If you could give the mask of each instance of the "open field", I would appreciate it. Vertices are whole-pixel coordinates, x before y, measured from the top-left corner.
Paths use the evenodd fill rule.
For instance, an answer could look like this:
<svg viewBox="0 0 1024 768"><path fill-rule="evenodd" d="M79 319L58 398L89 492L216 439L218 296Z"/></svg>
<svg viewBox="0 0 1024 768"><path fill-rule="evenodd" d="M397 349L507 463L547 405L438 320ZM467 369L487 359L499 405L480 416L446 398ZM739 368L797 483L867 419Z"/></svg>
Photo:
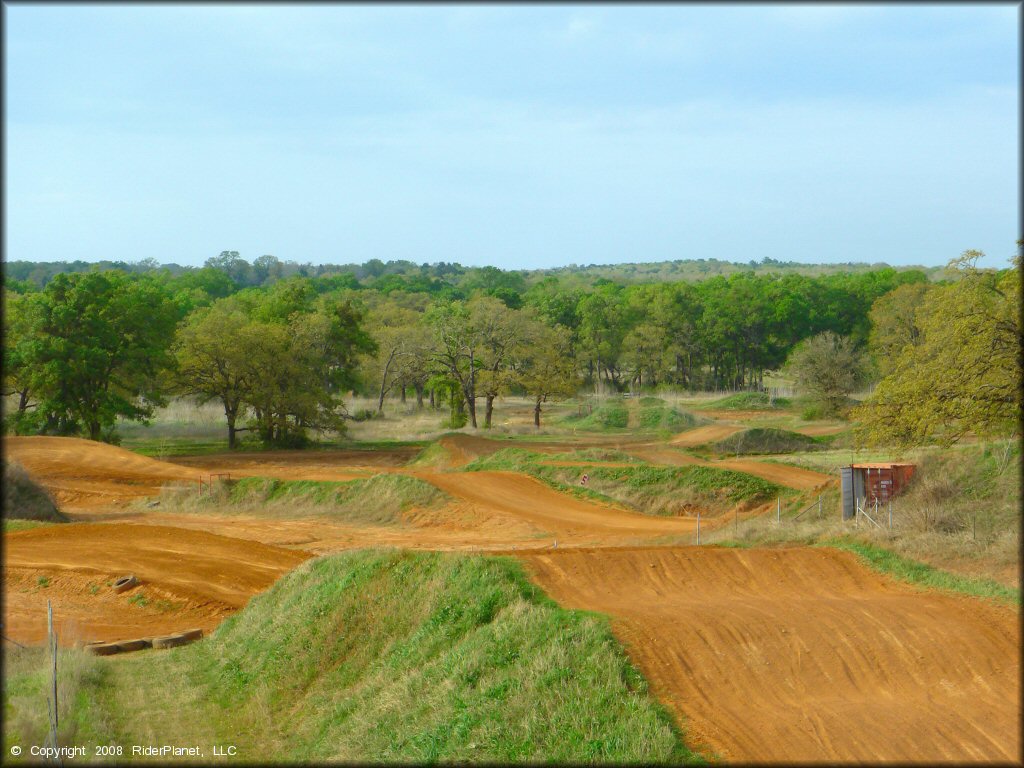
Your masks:
<svg viewBox="0 0 1024 768"><path fill-rule="evenodd" d="M4 451L53 494L72 523L5 525L5 636L22 644L38 644L45 635L45 600L53 600L61 641L123 639L197 627L215 635L180 652L149 651L89 661L98 710L84 709L83 734L103 723L124 737L161 737L161 727L218 738L237 725L240 743L255 753L265 745L282 759L488 759L550 759L555 751L530 752L504 735L485 743L451 725L428 746L416 735L441 726L424 720L406 742L377 745L375 754L357 750L370 732L312 721L297 735L265 727L284 713L338 705L330 690L350 685L358 648L337 646L323 672L317 662L306 671L313 699L268 697L266 685L236 689L245 704L236 714L205 700L224 664L247 645L237 628L266 620L258 601L277 593L285 574L318 572L337 553L368 549L460 552L478 563L493 562L486 555L512 555L561 606L608 614L612 631L647 682L634 706L666 706L678 733L668 737L655 713L645 721L659 747L639 752L625 736L599 746L590 735L561 757L568 760L683 759L686 745L707 757L743 762L1008 761L1019 755L1019 582L1015 569L995 557L1020 536L1007 511L1016 452L964 453L981 469L960 479L995 516L969 552L934 544L941 532L914 529L910 511L889 537L850 528L836 519L837 468L851 459L850 449L736 458L706 446L761 424L766 412L692 407L706 423L651 400L622 405L629 427L579 429L580 406L552 409L549 428L529 435L527 403L519 404L490 436L433 428L400 432L388 420L364 422L368 441L302 451L212 451L179 456L171 438L163 461L122 448L69 438L4 438ZM943 567L1017 587L1016 597L985 600L954 595L939 578L932 593L905 584L850 552L809 544L834 540L874 542ZM165 695L196 715L177 715L161 726L155 711L128 695L134 680L180 679ZM925 483L952 470L926 452L916 457L928 471L908 495L908 504L945 504L950 489ZM392 602L374 603L384 582L366 581L367 610L391 616ZM802 423L791 410L775 409L773 427L800 433ZM786 522L822 496L825 519ZM108 584L130 572L142 585L116 596ZM548 683L542 674L536 686L520 693L524 713ZM483 699L466 689L467 711L490 712ZM802 429L825 436L843 427L821 422ZM437 667L458 687L455 657ZM695 547L698 510L703 542L744 545ZM346 614L346 634L371 632ZM571 679L578 658L569 653L560 664ZM198 494L198 480L231 475ZM129 705L140 709L134 723L117 714ZM323 609L349 597L331 592ZM666 434L663 425L685 423L689 428ZM372 711L374 697L352 693ZM781 499L783 521L775 524L776 498ZM403 443L379 443L390 430ZM384 710L364 717L385 722Z"/></svg>

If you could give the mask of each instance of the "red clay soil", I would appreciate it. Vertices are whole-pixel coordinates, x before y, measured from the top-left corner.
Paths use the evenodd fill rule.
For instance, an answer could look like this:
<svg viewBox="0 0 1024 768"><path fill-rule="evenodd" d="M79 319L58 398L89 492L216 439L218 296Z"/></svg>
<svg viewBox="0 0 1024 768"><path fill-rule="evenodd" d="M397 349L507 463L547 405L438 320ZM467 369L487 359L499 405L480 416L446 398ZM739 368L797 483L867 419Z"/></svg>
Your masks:
<svg viewBox="0 0 1024 768"><path fill-rule="evenodd" d="M176 481L196 481L201 473L197 470L152 459L112 445L78 438L56 437L4 437L3 442L4 458L19 462L29 474L47 487L62 509L70 510L107 505L135 498L156 495L165 484Z"/></svg>
<svg viewBox="0 0 1024 768"><path fill-rule="evenodd" d="M721 424L718 423L695 428L681 433L670 440L670 444L681 447L693 447L722 440L737 432L742 431L745 427L737 425Z"/></svg>
<svg viewBox="0 0 1024 768"><path fill-rule="evenodd" d="M825 487L830 484L838 484L838 478L808 469L766 461L759 461L751 459L726 459L708 463L711 466L733 470L757 476L787 487L803 490L811 490Z"/></svg>
<svg viewBox="0 0 1024 768"><path fill-rule="evenodd" d="M695 530L695 521L688 518L658 517L639 514L612 506L579 499L556 491L538 480L513 472L488 471L467 473L413 473L419 478L464 501L531 523L555 535L558 539L578 546L591 543L625 543L643 537L674 535L688 535Z"/></svg>
<svg viewBox="0 0 1024 768"><path fill-rule="evenodd" d="M836 434L846 431L850 425L842 424L837 425L833 424L812 424L802 427L796 428L792 431L808 436L819 436Z"/></svg>
<svg viewBox="0 0 1024 768"><path fill-rule="evenodd" d="M563 605L612 614L614 628L658 694L683 720L690 738L729 761L778 763L856 761L947 762L1020 761L1020 622L1016 612L979 601L918 591L866 570L850 553L814 548L744 550L688 547L635 550L567 550L519 555L540 584Z"/></svg>
<svg viewBox="0 0 1024 768"><path fill-rule="evenodd" d="M198 469L204 472L228 472L235 476L258 476L282 479L331 480L347 480L374 474L382 468L399 467L411 460L420 451L416 446L377 451L361 450L291 450L256 452L229 452L198 456L169 458L168 462L180 466Z"/></svg>
<svg viewBox="0 0 1024 768"><path fill-rule="evenodd" d="M61 643L69 646L76 640L114 640L163 634L198 627L208 630L245 605L252 596L267 589L279 577L310 556L307 552L270 546L200 531L165 526L75 523L54 525L5 534L4 569L5 588L4 635L24 644L41 642L46 635L46 600L52 601ZM133 573L142 584L120 594L114 594L107 583Z"/></svg>

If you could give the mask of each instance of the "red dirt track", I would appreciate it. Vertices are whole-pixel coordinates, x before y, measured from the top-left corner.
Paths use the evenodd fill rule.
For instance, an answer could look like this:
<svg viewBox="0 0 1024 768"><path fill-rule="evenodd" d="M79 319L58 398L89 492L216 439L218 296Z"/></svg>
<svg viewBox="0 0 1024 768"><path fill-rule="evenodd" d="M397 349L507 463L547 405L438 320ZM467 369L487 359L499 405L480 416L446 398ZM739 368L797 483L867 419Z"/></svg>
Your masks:
<svg viewBox="0 0 1024 768"><path fill-rule="evenodd" d="M615 627L661 699L686 718L687 730L731 762L911 761L927 763L989 760L1014 761L1020 759L1019 700L1020 651L1018 619L1015 613L971 600L916 591L863 569L851 554L824 549L738 550L688 547L634 550L570 550L519 555L546 591L563 605L608 613L616 618Z"/></svg>
<svg viewBox="0 0 1024 768"><path fill-rule="evenodd" d="M605 612L657 695L682 722L689 741L732 762L916 762L1015 761L1020 759L1020 631L1017 611L980 601L911 589L865 568L853 555L825 548L739 549L663 545L689 540L694 519L647 516L558 492L531 477L512 472L450 472L402 467L405 456L354 451L227 454L159 462L112 446L64 438L5 438L4 451L62 499L76 522L5 534L4 575L6 598L3 634L21 643L39 643L45 635L45 600L53 600L62 642L129 639L197 627L209 630L312 554L376 546L504 552L518 556L547 592L565 606ZM245 514L178 513L123 504L157 492L165 482L191 480L212 470L297 479L346 479L382 471L408 473L450 494L449 505L405 513L402 522L378 525L321 518L288 519ZM784 465L747 459L706 462L664 445L621 441L595 443L673 462L675 458L745 471L773 472L811 489L834 478ZM498 441L459 435L444 438L456 465L506 445ZM116 596L106 583L130 572L143 584ZM565 451L569 443L522 444L539 452Z"/></svg>
<svg viewBox="0 0 1024 768"><path fill-rule="evenodd" d="M46 635L46 600L54 602L62 644L69 645L78 639L113 640L166 633L196 627L211 630L229 615L245 605L251 596L267 589L279 577L309 557L308 553L178 527L80 523L45 527L6 534L4 562L5 576L5 634L22 643L41 642ZM116 596L106 583L133 573L142 584ZM147 600L145 605L129 602L140 593ZM45 588L38 583L40 574L51 580Z"/></svg>

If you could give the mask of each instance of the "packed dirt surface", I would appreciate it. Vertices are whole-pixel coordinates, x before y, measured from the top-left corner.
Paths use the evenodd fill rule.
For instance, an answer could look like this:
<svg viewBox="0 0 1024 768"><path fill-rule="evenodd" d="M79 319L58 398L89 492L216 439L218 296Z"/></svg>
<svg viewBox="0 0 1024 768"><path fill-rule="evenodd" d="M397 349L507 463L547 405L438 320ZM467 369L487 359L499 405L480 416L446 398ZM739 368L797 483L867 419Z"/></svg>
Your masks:
<svg viewBox="0 0 1024 768"><path fill-rule="evenodd" d="M1020 634L1017 613L979 601L917 591L865 570L850 553L811 548L739 550L689 547L634 550L570 550L518 554L546 591L563 605L612 614L614 627L660 697L685 719L689 735L730 762L919 762L1018 761L1020 757Z"/></svg>
<svg viewBox="0 0 1024 768"><path fill-rule="evenodd" d="M4 457L18 462L38 481L44 484L58 502L63 511L107 505L128 499L156 495L163 485L175 481L197 481L201 473L197 470L152 459L112 445L78 438L54 437L4 437L3 442Z"/></svg>
<svg viewBox="0 0 1024 768"><path fill-rule="evenodd" d="M74 523L54 525L5 534L4 560L5 592L4 635L22 644L37 643L46 638L46 602L53 601L61 644L70 645L76 640L115 640L162 634L198 627L208 631L310 555L303 551L279 548L196 530L148 525ZM131 573L141 581L140 585L116 595L108 584Z"/></svg>
<svg viewBox="0 0 1024 768"><path fill-rule="evenodd" d="M713 466L751 474L787 487L803 490L812 490L822 488L830 484L838 484L838 478L800 467L764 461L745 459L726 459L710 463Z"/></svg>
<svg viewBox="0 0 1024 768"><path fill-rule="evenodd" d="M796 428L792 431L811 437L837 434L845 431L849 429L849 425L839 424L841 425L833 425L826 424L824 425L810 425Z"/></svg>
<svg viewBox="0 0 1024 768"><path fill-rule="evenodd" d="M689 518L657 517L642 515L607 505L582 500L558 492L539 481L517 473L491 471L465 474L447 473L416 473L417 477L436 486L453 496L531 523L557 536L560 541L578 546L593 543L609 543L609 539L620 543L641 537L690 534L695 528L695 521Z"/></svg>
<svg viewBox="0 0 1024 768"><path fill-rule="evenodd" d="M213 472L228 472L235 476L259 476L286 479L328 480L347 479L374 474L382 468L402 466L416 456L420 449L415 446L378 451L364 450L292 450L256 452L235 452L185 457L170 458L168 462L180 466L199 469L206 473Z"/></svg>
<svg viewBox="0 0 1024 768"><path fill-rule="evenodd" d="M659 696L685 724L688 740L731 761L788 762L885 761L954 762L1019 760L1020 637L1017 614L1010 609L903 587L866 569L850 554L818 548L742 549L683 547L695 529L694 518L647 516L557 491L528 476L513 472L448 472L402 465L417 452L291 451L194 457L164 463L99 443L63 438L8 438L3 447L45 486L72 500L72 517L79 521L5 534L5 635L21 643L40 643L45 635L45 600L53 600L61 641L131 639L198 627L208 631L308 556L362 547L392 547L510 553L522 558L541 585L563 605L605 612ZM329 516L285 520L247 510L245 514L178 512L128 503L158 492L166 482L187 481L214 472L296 479L345 480L386 471L412 475L446 492L452 500L442 507L406 511L396 524L357 523ZM706 461L663 443L607 436L576 442L509 442L454 434L441 441L458 464L512 445L544 454L596 446L616 448L656 463L710 465L747 472L793 487L814 489L836 478L796 467L748 459ZM116 596L108 584L132 572L142 585Z"/></svg>
<svg viewBox="0 0 1024 768"><path fill-rule="evenodd" d="M678 435L670 440L670 444L681 447L694 447L724 439L737 432L743 431L744 427L738 425L720 424L712 424L689 430Z"/></svg>

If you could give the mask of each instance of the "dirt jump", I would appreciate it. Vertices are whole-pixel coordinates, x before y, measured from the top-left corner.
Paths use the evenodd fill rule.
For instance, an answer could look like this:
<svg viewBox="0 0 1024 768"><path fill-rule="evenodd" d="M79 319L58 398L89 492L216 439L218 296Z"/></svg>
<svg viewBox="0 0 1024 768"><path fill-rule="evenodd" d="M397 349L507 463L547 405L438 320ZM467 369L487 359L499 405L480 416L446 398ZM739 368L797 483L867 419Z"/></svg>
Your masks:
<svg viewBox="0 0 1024 768"><path fill-rule="evenodd" d="M1020 651L1018 617L1013 611L972 600L917 591L867 571L848 553L812 548L741 550L690 547L634 550L572 550L519 554L544 589L564 606L605 612L657 693L685 721L689 735L730 762L921 762L1016 761L1020 759Z"/></svg>
<svg viewBox="0 0 1024 768"><path fill-rule="evenodd" d="M684 724L688 740L732 762L917 761L921 762L1012 761L1020 757L1020 637L1017 612L975 600L913 590L867 570L851 555L823 548L739 549L683 546L696 526L692 518L647 516L559 491L516 472L458 472L400 467L400 457L362 452L283 452L197 457L177 463L160 462L90 441L55 438L5 439L5 449L45 486L85 503L72 517L79 520L98 520L97 510L112 510L109 522L59 524L5 534L5 635L21 643L39 643L45 635L45 600L55 600L61 642L132 639L198 627L208 632L309 555L383 546L509 553L521 558L543 589L565 606L605 612L657 695ZM451 499L439 507L404 512L401 520L384 524L261 516L258 508L242 514L175 512L124 504L211 469L301 479L338 479L381 471L409 474L442 489ZM708 462L692 457L699 464L783 472L789 483L832 479L800 468L751 460ZM498 440L451 440L466 456L505 447ZM130 573L142 584L116 595L110 584ZM634 441L635 448L686 456L677 449ZM566 450L553 442L542 452Z"/></svg>
<svg viewBox="0 0 1024 768"><path fill-rule="evenodd" d="M78 438L54 437L4 437L3 444L5 458L19 462L30 475L43 482L62 508L70 510L107 505L128 499L157 495L164 484L176 481L196 481L201 473L197 470L152 459L115 446Z"/></svg>
<svg viewBox="0 0 1024 768"><path fill-rule="evenodd" d="M49 599L57 605L56 617L61 644L69 645L78 640L119 640L148 635L161 635L198 626L208 631L310 555L300 550L279 548L195 530L149 525L101 524L80 523L57 525L5 534L4 572L6 585L4 634L21 643L38 643L46 637L46 604ZM117 579L128 574L138 577L140 585L116 595L110 585Z"/></svg>

